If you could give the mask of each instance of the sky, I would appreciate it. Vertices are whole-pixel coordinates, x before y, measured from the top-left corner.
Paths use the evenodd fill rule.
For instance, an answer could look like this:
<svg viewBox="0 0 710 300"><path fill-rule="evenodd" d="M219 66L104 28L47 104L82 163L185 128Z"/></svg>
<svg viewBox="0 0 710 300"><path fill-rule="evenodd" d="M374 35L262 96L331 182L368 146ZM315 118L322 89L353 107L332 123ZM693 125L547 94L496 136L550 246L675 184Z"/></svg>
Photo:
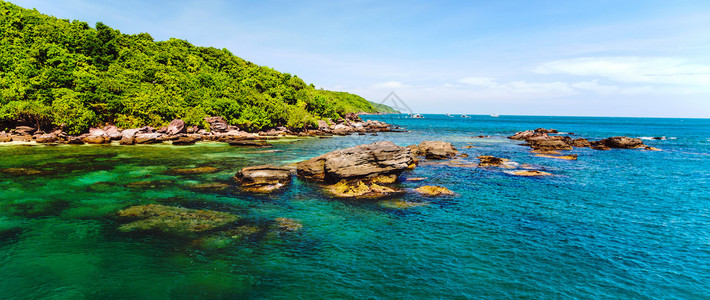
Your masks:
<svg viewBox="0 0 710 300"><path fill-rule="evenodd" d="M415 113L660 117L689 117L710 118L710 1L603 0L587 1L504 1L367 1L315 1L125 0L111 1L89 0L9 0L15 4L64 19L100 22L128 34L147 32L157 40L184 39L196 45L228 49L234 54L252 62L296 75L319 88L351 92L377 103L392 99L386 97L393 91Z"/></svg>

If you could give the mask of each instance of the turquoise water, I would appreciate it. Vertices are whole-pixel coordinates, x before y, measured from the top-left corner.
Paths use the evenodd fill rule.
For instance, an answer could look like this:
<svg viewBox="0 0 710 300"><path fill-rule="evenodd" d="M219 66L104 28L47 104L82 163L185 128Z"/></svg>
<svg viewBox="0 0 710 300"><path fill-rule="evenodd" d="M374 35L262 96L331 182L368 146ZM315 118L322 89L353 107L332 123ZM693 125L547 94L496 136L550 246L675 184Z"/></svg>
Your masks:
<svg viewBox="0 0 710 300"><path fill-rule="evenodd" d="M110 146L42 146L0 145L0 168L28 168L41 173L26 175L0 173L0 299L137 299L197 298L210 299L260 298L281 299L448 298L710 298L710 119L671 119L489 116L455 117L427 114L424 119L409 119L393 116L368 117L404 126L409 132L344 137L280 140L268 149L243 149L215 143L176 147L166 145ZM266 163L289 164L336 149L388 139L403 146L426 140L442 140L451 142L474 163L477 155L495 155L550 172L555 176L540 178L513 177L498 169L460 168L444 165L424 165L404 173L403 177L427 177L423 182L401 182L403 189L433 184L447 187L458 194L452 197L428 198L411 194L383 201L330 199L317 185L295 179L285 191L267 196L254 196L231 189L211 191L193 187L203 183L227 183L240 167ZM120 232L116 212L124 207L150 203L216 210L237 214L252 224L263 224L280 217L297 219L304 227L296 233L245 240L215 250L196 247L190 241L166 236ZM578 161L567 161L533 156L517 142L503 138L517 131L541 127L552 128L592 139L621 135L636 137L664 136L668 139L643 141L664 151L575 149ZM170 169L214 166L220 170L212 174L176 175ZM398 199L425 204L405 209L391 207Z"/></svg>

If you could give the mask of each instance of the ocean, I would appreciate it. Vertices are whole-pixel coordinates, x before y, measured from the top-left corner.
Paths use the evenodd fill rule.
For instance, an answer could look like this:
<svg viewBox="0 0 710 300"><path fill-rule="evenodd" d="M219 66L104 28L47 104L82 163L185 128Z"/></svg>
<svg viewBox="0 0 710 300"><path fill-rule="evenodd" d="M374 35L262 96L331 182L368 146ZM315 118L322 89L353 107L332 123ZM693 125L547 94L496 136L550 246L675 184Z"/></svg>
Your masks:
<svg viewBox="0 0 710 300"><path fill-rule="evenodd" d="M398 115L363 116L391 123L407 131L325 138L281 139L266 149L240 148L218 143L199 143L193 146L147 145L125 146L109 145L53 146L0 144L0 299L432 299L519 298L710 299L710 119L602 118L598 117L470 116L425 115L421 120ZM424 185L444 186L457 193L453 196L427 197L411 193L383 200L331 198L317 184L295 178L285 190L269 195L252 195L230 188L212 190L195 188L210 183L234 184L230 180L241 167L263 164L289 165L333 150L384 140L405 146L427 140L449 141L474 164L478 155L491 155L554 174L547 177L516 177L499 168L470 168L441 164L424 164L402 174L401 178L424 177L424 181L404 181L396 185L407 190ZM229 212L240 216L247 224L270 224L276 218L291 218L303 225L299 231L282 234L270 234L209 247L198 247L193 240L163 235L120 231L116 212L130 206L152 203ZM608 151L574 148L579 160L569 161L535 156L519 142L504 138L516 132L540 127L551 128L593 140L619 135L642 138L645 144L663 150L615 149ZM206 174L175 174L172 169L216 166L217 172ZM34 169L34 174L2 173L9 168ZM398 201L414 202L419 205L401 209Z"/></svg>

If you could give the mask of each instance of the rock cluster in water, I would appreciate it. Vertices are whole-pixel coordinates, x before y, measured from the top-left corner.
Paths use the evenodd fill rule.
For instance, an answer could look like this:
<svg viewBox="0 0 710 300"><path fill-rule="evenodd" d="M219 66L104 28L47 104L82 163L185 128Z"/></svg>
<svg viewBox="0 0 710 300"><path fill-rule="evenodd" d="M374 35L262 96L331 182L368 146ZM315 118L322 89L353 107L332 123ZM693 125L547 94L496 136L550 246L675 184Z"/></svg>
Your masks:
<svg viewBox="0 0 710 300"><path fill-rule="evenodd" d="M454 157L458 152L450 143L438 141L426 141L419 144L406 147L396 145L390 141L383 141L374 143L333 151L296 164L296 174L305 179L322 183L325 190L336 197L347 198L378 198L405 193L402 189L393 186L398 180L399 175L406 170L416 168L417 156L423 156L432 159L442 159ZM290 168L267 166L245 167L234 176L244 191L252 192L269 192L283 186L290 178ZM441 186L428 195L448 195L454 194ZM274 174L277 169L280 174ZM426 187L423 191L430 191Z"/></svg>
<svg viewBox="0 0 710 300"><path fill-rule="evenodd" d="M391 131L395 129L392 125L383 122L371 120L365 121L355 114L347 114L345 119L340 119L334 122L318 121L318 128L296 129L290 129L286 127L278 127L253 133L244 131L235 126L229 125L223 117L209 117L204 119L209 125L209 130L195 126L187 126L182 119L174 119L168 126L157 129L149 126L129 129L121 129L111 125L100 128L91 128L89 132L76 136L69 135L59 129L49 132L42 131L30 126L18 126L8 132L0 131L0 142L34 142L46 144L105 144L116 142L122 145L169 143L176 145L191 145L200 141L214 141L225 142L235 146L265 147L269 145L265 139L289 136L317 136L346 135L356 133L371 133Z"/></svg>
<svg viewBox="0 0 710 300"><path fill-rule="evenodd" d="M645 145L641 139L622 136L611 137L597 141L592 141L582 138L573 139L569 136L563 135L549 135L559 133L556 129L549 129L539 128L534 130L528 130L516 133L508 138L515 140L522 140L526 142L524 145L531 147L535 153L542 154L559 154L555 151L564 150L571 150L575 147L586 147L598 150L609 150L613 148L628 149L636 149L640 148L650 150L659 150Z"/></svg>

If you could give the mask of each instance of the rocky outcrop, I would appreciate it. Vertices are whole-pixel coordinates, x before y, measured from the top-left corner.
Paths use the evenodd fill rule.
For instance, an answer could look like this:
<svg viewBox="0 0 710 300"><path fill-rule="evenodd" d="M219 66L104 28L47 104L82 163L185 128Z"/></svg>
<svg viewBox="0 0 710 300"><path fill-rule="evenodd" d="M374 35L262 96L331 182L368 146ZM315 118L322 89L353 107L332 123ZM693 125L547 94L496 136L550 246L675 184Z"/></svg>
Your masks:
<svg viewBox="0 0 710 300"><path fill-rule="evenodd" d="M450 143L441 141L424 141L418 144L419 153L424 156L428 159L445 159L452 158L458 154L458 152L454 146Z"/></svg>
<svg viewBox="0 0 710 300"><path fill-rule="evenodd" d="M206 117L205 120L210 126L210 130L216 132L225 132L227 131L229 126L225 119L223 117L217 116L215 117Z"/></svg>
<svg viewBox="0 0 710 300"><path fill-rule="evenodd" d="M138 144L153 144L162 142L161 137L162 135L158 133L137 133L133 138L135 143Z"/></svg>
<svg viewBox="0 0 710 300"><path fill-rule="evenodd" d="M574 139L569 141L569 144L574 147L582 148L587 147L591 147L591 143L586 139L582 138L577 138L579 139Z"/></svg>
<svg viewBox="0 0 710 300"><path fill-rule="evenodd" d="M604 139L599 141L610 148L618 148L631 149L642 148L646 147L641 139L636 138L632 138L624 136L617 136Z"/></svg>
<svg viewBox="0 0 710 300"><path fill-rule="evenodd" d="M186 128L185 127L185 123L183 120L179 119L174 119L176 120L171 121L167 128L166 133L170 135L175 135L177 134L184 133Z"/></svg>
<svg viewBox="0 0 710 300"><path fill-rule="evenodd" d="M51 133L47 134L43 134L35 137L35 141L38 143L53 143L57 141L59 139L58 138L55 133Z"/></svg>
<svg viewBox="0 0 710 300"><path fill-rule="evenodd" d="M103 128L103 130L110 140L120 140L122 137L123 136L116 126L110 125Z"/></svg>
<svg viewBox="0 0 710 300"><path fill-rule="evenodd" d="M334 196L342 198L377 198L400 194L402 191L383 185L375 181L364 179L356 179L354 180L342 180L335 184L327 186L327 190Z"/></svg>
<svg viewBox="0 0 710 300"><path fill-rule="evenodd" d="M178 138L172 141L173 146L174 145L194 145L195 143L201 139L199 135L195 134L190 134L186 135L180 136Z"/></svg>
<svg viewBox="0 0 710 300"><path fill-rule="evenodd" d="M423 195L430 196L451 195L455 194L452 191L445 187L439 186L421 186L423 187L416 188L414 191Z"/></svg>
<svg viewBox="0 0 710 300"><path fill-rule="evenodd" d="M299 176L326 181L333 183L338 182L344 179L352 179L372 177L379 175L387 175L391 174L398 175L413 163L413 158L409 149L396 145L388 140L380 142L333 151L297 164L297 172Z"/></svg>
<svg viewBox="0 0 710 300"><path fill-rule="evenodd" d="M125 232L153 232L185 237L195 237L197 234L209 231L235 222L239 220L238 216L229 213L206 210L200 210L152 204L129 207L117 213L117 217L122 220L131 222L119 226L119 230Z"/></svg>
<svg viewBox="0 0 710 300"><path fill-rule="evenodd" d="M244 191L256 193L265 193L272 192L281 188L290 182L291 178L291 169L283 167L279 167L271 165L260 165L258 166L246 167L241 169L234 177Z"/></svg>
<svg viewBox="0 0 710 300"><path fill-rule="evenodd" d="M479 165L480 167L497 166L501 166L501 165L510 160L487 155L483 155L485 156L481 156L477 157L480 161Z"/></svg>

